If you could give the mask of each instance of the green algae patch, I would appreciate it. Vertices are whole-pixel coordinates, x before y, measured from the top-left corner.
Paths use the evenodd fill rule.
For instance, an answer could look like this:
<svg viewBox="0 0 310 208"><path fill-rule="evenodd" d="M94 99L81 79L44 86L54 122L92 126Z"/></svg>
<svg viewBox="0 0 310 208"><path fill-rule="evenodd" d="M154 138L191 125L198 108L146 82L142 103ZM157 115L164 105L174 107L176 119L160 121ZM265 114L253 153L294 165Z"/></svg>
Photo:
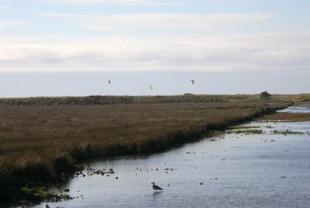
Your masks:
<svg viewBox="0 0 310 208"><path fill-rule="evenodd" d="M23 187L21 190L21 191L25 196L28 200L29 199L37 201L46 200L52 199L51 198L56 196L55 194L48 191L47 188L38 186L40 187L32 187L34 188L27 187Z"/></svg>
<svg viewBox="0 0 310 208"><path fill-rule="evenodd" d="M23 198L24 196L25 200L34 201L46 201L55 202L73 199L68 194L56 193L49 191L47 187L39 186L35 186L37 187L25 187L21 188L21 192L23 193Z"/></svg>

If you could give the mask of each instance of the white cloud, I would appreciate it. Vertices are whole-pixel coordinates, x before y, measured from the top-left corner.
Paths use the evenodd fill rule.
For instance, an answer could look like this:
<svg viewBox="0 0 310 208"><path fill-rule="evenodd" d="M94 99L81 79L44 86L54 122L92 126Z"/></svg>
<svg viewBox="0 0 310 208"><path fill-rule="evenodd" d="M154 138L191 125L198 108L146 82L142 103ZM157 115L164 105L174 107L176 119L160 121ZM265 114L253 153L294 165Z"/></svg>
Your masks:
<svg viewBox="0 0 310 208"><path fill-rule="evenodd" d="M310 44L308 40L309 33L300 34L296 33L275 33L267 35L235 36L216 36L212 37L196 36L185 36L158 38L148 38L140 39L136 38L114 37L86 39L62 39L32 38L4 37L0 38L0 70L21 70L25 69L52 70L155 70L165 69L174 70L199 70L208 71L271 70L275 69L282 70L286 69L297 70L309 70L310 60Z"/></svg>
<svg viewBox="0 0 310 208"><path fill-rule="evenodd" d="M220 4L230 6L240 5L249 4L262 3L266 3L266 0L232 0L234 1L230 0L206 0L207 2L216 4Z"/></svg>
<svg viewBox="0 0 310 208"><path fill-rule="evenodd" d="M14 27L21 26L27 24L24 22L8 21L1 21L0 19L0 30L1 28Z"/></svg>
<svg viewBox="0 0 310 208"><path fill-rule="evenodd" d="M130 5L134 5L153 6L181 6L186 4L182 2L171 2L155 0L40 0L47 3L54 3L73 4L107 4L126 5L124 6Z"/></svg>
<svg viewBox="0 0 310 208"><path fill-rule="evenodd" d="M74 15L54 13L43 13L40 15L53 18L71 21L81 26L85 29L104 32L121 32L142 30L141 31L146 33L146 29L184 30L189 32L196 31L215 31L228 28L240 24L252 24L265 21L270 19L272 15L264 14L216 14L175 14L153 13L134 14L116 15Z"/></svg>

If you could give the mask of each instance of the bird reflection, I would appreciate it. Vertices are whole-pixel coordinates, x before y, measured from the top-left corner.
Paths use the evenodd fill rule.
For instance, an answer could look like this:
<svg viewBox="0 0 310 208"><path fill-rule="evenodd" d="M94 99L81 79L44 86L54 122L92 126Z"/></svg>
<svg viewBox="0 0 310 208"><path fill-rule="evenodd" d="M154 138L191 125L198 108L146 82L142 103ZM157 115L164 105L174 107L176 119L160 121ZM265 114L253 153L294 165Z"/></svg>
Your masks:
<svg viewBox="0 0 310 208"><path fill-rule="evenodd" d="M160 197L160 195L164 192L153 192L152 197L153 195L153 199L158 199L156 198Z"/></svg>

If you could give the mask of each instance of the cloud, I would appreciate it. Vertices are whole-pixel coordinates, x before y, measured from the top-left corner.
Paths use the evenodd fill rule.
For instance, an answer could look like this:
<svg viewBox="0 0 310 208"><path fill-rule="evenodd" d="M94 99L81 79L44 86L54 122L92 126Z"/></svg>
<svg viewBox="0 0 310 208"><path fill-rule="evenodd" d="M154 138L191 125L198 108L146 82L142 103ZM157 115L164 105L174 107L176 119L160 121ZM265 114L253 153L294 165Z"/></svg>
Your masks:
<svg viewBox="0 0 310 208"><path fill-rule="evenodd" d="M207 2L216 4L220 4L229 6L233 6L238 5L236 6L245 5L261 3L263 3L261 2L267 3L263 1L267 1L265 0L258 0L260 1L256 0L232 0L234 1L230 0L206 0Z"/></svg>
<svg viewBox="0 0 310 208"><path fill-rule="evenodd" d="M52 3L73 4L77 5L82 4L92 4L115 5L122 5L126 6L131 5L153 6L182 6L186 4L183 2L171 2L155 0L40 0L47 3Z"/></svg>
<svg viewBox="0 0 310 208"><path fill-rule="evenodd" d="M181 70L224 71L271 70L309 70L310 60L310 44L308 40L309 33L289 33L285 34L281 33L274 33L274 34L240 36L216 36L212 37L198 36L184 36L159 38L139 38L121 37L91 38L77 39L63 38L59 39L51 38L20 38L4 37L0 38L0 71L33 69L42 70L113 70Z"/></svg>
<svg viewBox="0 0 310 208"><path fill-rule="evenodd" d="M181 30L189 32L196 31L215 31L242 24L252 24L269 20L273 16L268 14L227 14L223 13L207 14L176 14L154 13L131 14L119 15L76 15L53 13L43 13L40 15L56 19L61 19L73 22L88 30L103 32L130 32L140 30L144 33L148 29L177 30Z"/></svg>
<svg viewBox="0 0 310 208"><path fill-rule="evenodd" d="M0 19L0 29L3 28L11 27L15 27L25 25L27 24L24 22L9 21L1 21Z"/></svg>

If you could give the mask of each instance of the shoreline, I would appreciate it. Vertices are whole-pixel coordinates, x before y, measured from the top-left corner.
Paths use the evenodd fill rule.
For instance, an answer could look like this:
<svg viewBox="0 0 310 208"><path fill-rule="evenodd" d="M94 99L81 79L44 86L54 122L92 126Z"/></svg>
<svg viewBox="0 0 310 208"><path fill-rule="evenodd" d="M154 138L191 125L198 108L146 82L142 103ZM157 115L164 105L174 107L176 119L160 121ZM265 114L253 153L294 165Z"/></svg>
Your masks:
<svg viewBox="0 0 310 208"><path fill-rule="evenodd" d="M281 112L277 112L279 113L269 115L265 115L258 119L258 121L266 121L270 122L274 121L281 122L305 122L310 121L310 113L299 113Z"/></svg>
<svg viewBox="0 0 310 208"><path fill-rule="evenodd" d="M80 164L89 159L94 160L119 156L149 155L160 152L166 151L172 148L176 148L185 144L197 141L212 131L221 131L226 129L231 126L241 124L255 119L263 115L275 113L276 111L292 105L292 103L278 103L274 106L270 105L265 105L260 109L252 112L244 116L240 116L223 122L207 123L202 126L196 126L191 129L183 129L180 131L171 132L164 138L154 138L142 144L136 144L134 143L127 145L116 144L104 147L88 145L83 148L76 148L66 154L61 155L56 158L53 169L56 170L56 174L51 174L48 169L41 164L31 167L27 167L23 169L13 169L6 173L0 172L1 179L4 179L0 187L1 192L0 194L2 198L5 191L7 201L3 201L9 204L13 201L18 201L23 200L37 202L47 199L56 197L41 189L36 191L34 187L51 187L59 184L63 184L70 180L72 176L76 171L81 170ZM31 187L34 191L25 193L23 187Z"/></svg>

